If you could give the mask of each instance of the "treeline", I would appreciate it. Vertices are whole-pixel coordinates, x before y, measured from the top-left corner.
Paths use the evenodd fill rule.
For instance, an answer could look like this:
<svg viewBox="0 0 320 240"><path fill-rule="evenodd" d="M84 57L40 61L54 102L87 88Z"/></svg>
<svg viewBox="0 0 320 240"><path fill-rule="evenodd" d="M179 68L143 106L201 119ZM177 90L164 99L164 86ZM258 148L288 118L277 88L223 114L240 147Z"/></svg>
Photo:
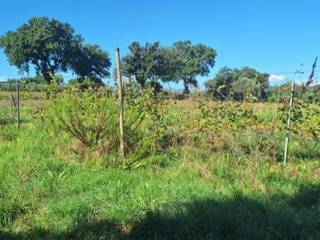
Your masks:
<svg viewBox="0 0 320 240"><path fill-rule="evenodd" d="M43 17L31 19L14 31L10 31L0 38L0 46L8 57L9 63L16 66L20 72L30 73L31 68L35 70L37 76L20 79L24 84L57 85L64 83L61 73L71 72L76 76L66 84L75 84L83 88L97 87L104 85L103 80L112 76L111 63L109 53L101 49L98 45L86 43L81 35L77 34L70 24ZM141 88L151 87L157 92L161 92L164 83L172 82L183 84L185 94L190 94L190 87L198 87L198 77L208 76L215 63L217 53L214 48L201 44L194 44L189 41L179 41L169 46L163 46L158 42L142 44L138 42L134 42L129 45L129 51L121 60L122 71L124 76L133 84ZM251 101L264 101L275 95L275 90L269 83L269 74L260 72L250 67L245 67L238 69L222 67L213 79L208 80L205 84L207 95L215 99L222 100Z"/></svg>

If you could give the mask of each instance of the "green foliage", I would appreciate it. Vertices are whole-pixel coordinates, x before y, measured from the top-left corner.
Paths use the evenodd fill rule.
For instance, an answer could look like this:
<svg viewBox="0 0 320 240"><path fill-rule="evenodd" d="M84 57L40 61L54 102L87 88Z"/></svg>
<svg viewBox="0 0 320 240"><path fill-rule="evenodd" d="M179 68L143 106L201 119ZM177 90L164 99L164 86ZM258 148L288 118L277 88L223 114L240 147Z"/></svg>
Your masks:
<svg viewBox="0 0 320 240"><path fill-rule="evenodd" d="M292 125L291 129L294 133L299 135L301 137L320 139L320 109L319 105L315 104L307 104L303 102L303 100L298 99L294 99L294 103L291 112L291 117ZM280 129L286 129L286 125L289 114L289 109L290 107L288 102L282 106L279 110L279 115L280 123Z"/></svg>
<svg viewBox="0 0 320 240"><path fill-rule="evenodd" d="M230 149L241 146L236 138L239 134L244 136L245 131L249 130L249 126L254 127L255 125L256 117L253 113L252 109L243 105L235 103L219 104L211 104L201 99L199 101L199 114L195 120L192 127L188 128L192 132L188 134L191 139L193 135L195 145L204 149L211 150L217 150Z"/></svg>
<svg viewBox="0 0 320 240"><path fill-rule="evenodd" d="M162 239L241 239L317 239L319 235L319 186L318 161L290 163L285 169L274 163L270 164L260 159L248 159L235 161L220 153L207 153L195 148L186 146L176 152L180 158L176 164L161 168L154 167L128 171L113 169L103 169L66 164L58 155L53 145L47 144L53 141L40 124L35 123L15 131L17 137L8 143L0 145L0 239L152 239L156 237Z"/></svg>
<svg viewBox="0 0 320 240"><path fill-rule="evenodd" d="M313 105L309 105L304 109L303 114L303 120L300 124L302 132L305 132L307 136L309 136L315 138L319 140L320 138L320 106L315 104Z"/></svg>
<svg viewBox="0 0 320 240"><path fill-rule="evenodd" d="M172 81L177 82L182 80L185 88L185 93L189 93L189 85L197 86L196 76L205 76L209 74L210 68L214 66L215 62L216 52L213 48L208 47L202 44L193 45L190 41L181 41L173 44L173 47L165 48L161 47L159 42L153 43L146 43L145 46L141 46L138 42L133 42L129 47L130 53L125 56L122 60L123 70L128 77L137 81L143 89L148 83L157 90L159 91L160 81L164 82L168 82Z"/></svg>
<svg viewBox="0 0 320 240"><path fill-rule="evenodd" d="M84 91L77 88L56 94L51 103L47 106L43 117L50 132L56 137L66 137L58 141L57 146L62 151L62 155L67 157L69 161L73 161L76 156L80 162L92 162L104 166L115 166L132 168L151 165L158 162L149 157L159 153L165 153L170 144L170 139L171 135L168 132L169 123L164 110L163 101L159 95L155 95L152 89L146 89L137 93L128 90L127 95L138 94L132 101L127 101L124 126L125 130L125 147L127 154L127 159L122 161L114 159L119 159L118 150L119 145L118 120L118 108L116 99L111 94L111 92L100 90L96 91L89 89Z"/></svg>
<svg viewBox="0 0 320 240"><path fill-rule="evenodd" d="M78 88L83 90L90 89L97 89L104 86L104 84L101 80L97 79L95 79L84 77L86 78L78 78L69 80L68 85L69 85L74 88Z"/></svg>
<svg viewBox="0 0 320 240"><path fill-rule="evenodd" d="M282 159L285 121L280 121L281 117L286 120L287 104L281 112L276 104L260 103L215 102L202 99L195 101L172 102L150 89L142 90L138 87L126 86L125 97L125 124L127 160L118 157L118 106L113 92L109 90L69 88L57 93L47 101L41 121L33 116L37 108L32 105L23 105L24 122L19 130L12 123L6 123L0 127L0 239L173 239L318 239L320 224L319 188L320 184L319 171L320 146L317 138L308 139L318 128L319 107L315 104L302 104L296 99L292 115L294 131L290 140L290 160L284 168L276 160ZM96 151L108 141L112 145L100 155ZM103 128L104 137L96 142L99 123ZM82 143L80 139L84 139L88 146Z"/></svg>
<svg viewBox="0 0 320 240"><path fill-rule="evenodd" d="M190 85L197 86L197 82L196 77L200 75L201 76L206 76L210 73L210 68L215 65L215 59L217 54L215 50L202 44L197 44L193 45L190 41L180 41L175 43L174 43L173 47L168 50L172 52L171 57L173 58L170 63L175 70L174 70L173 74L174 78L173 79L177 81L182 80L184 85L184 93L189 94L190 91L189 88Z"/></svg>
<svg viewBox="0 0 320 240"><path fill-rule="evenodd" d="M0 39L0 47L3 48L9 60L10 64L15 65L20 71L29 72L31 65L35 67L37 75L41 74L47 83L51 82L55 74L60 71L65 72L71 70L81 77L101 78L109 76L108 70L111 65L108 54L95 45L85 45L81 36L76 34L73 28L67 23L62 23L56 20L43 17L39 18L32 18L28 23L24 24L14 32L9 32Z"/></svg>
<svg viewBox="0 0 320 240"><path fill-rule="evenodd" d="M225 100L229 98L229 97L232 93L232 86L235 80L235 73L233 69L226 67L224 67L219 70L214 79L205 82L205 86L209 94L215 97L220 100Z"/></svg>
<svg viewBox="0 0 320 240"><path fill-rule="evenodd" d="M79 44L76 49L74 49L72 54L70 57L70 66L73 71L78 75L80 79L92 80L93 82L101 84L103 78L110 76L109 68L112 66L110 61L109 54L101 49L98 45L86 44Z"/></svg>
<svg viewBox="0 0 320 240"><path fill-rule="evenodd" d="M45 114L44 118L51 133L56 137L65 133L68 141L59 143L60 150L67 150L63 154L74 152L81 159L88 159L99 163L102 157L107 158L102 164L109 165L114 161L111 154L117 151L118 141L118 136L117 103L104 92L94 92L91 90L86 91L71 90L58 94L46 108ZM72 155L69 159L75 156Z"/></svg>
<svg viewBox="0 0 320 240"><path fill-rule="evenodd" d="M232 100L243 101L250 100L248 101L266 100L268 97L267 91L269 87L269 81L268 83L269 74L261 73L254 69L248 67L244 67L240 69L232 69L225 67L220 69L214 79L210 80L205 83L206 88L209 94L216 98L220 100Z"/></svg>
<svg viewBox="0 0 320 240"><path fill-rule="evenodd" d="M311 87L309 87L309 89L302 94L302 98L305 102L309 103L318 104L320 103L320 86L319 84Z"/></svg>
<svg viewBox="0 0 320 240"><path fill-rule="evenodd" d="M136 157L140 158L161 153L165 153L166 149L171 146L172 135L169 131L171 122L168 118L168 114L166 110L162 95L155 94L152 88L148 88L138 92L138 93L129 90L127 96L126 117L125 130L127 138L126 140L128 152L130 148L136 149L135 153ZM132 98L132 94L136 94L135 98Z"/></svg>
<svg viewBox="0 0 320 240"><path fill-rule="evenodd" d="M36 76L34 77L25 77L20 79L21 83L27 85L36 84L40 85L41 84L45 84L46 82L44 78L42 77L44 76ZM61 83L63 82L63 78L61 75Z"/></svg>
<svg viewBox="0 0 320 240"><path fill-rule="evenodd" d="M5 126L1 123L1 119L0 121L0 142L7 142L14 141L18 135L18 134L16 130L16 126L14 125ZM1 113L3 113L2 111Z"/></svg>
<svg viewBox="0 0 320 240"><path fill-rule="evenodd" d="M15 109L11 108L10 103L8 100L9 97L6 95L5 94L4 99L6 98L7 104L2 103L1 105L0 103L0 127L8 124L16 122L15 121ZM1 101L1 97L0 99ZM3 99L2 101L4 101Z"/></svg>
<svg viewBox="0 0 320 240"><path fill-rule="evenodd" d="M122 60L123 71L126 76L127 74L129 78L134 78L143 89L149 81L154 84L158 82L161 78L161 76L167 75L165 68L166 68L164 55L163 54L163 48L161 47L159 42L153 43L146 43L144 47L137 42L133 42L129 47L130 53L125 56Z"/></svg>

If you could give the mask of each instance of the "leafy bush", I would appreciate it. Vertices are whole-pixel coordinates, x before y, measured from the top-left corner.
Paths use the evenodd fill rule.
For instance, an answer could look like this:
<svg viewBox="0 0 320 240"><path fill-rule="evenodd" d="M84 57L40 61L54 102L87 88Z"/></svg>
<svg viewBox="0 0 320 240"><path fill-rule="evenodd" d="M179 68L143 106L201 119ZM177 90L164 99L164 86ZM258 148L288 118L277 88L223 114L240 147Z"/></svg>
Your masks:
<svg viewBox="0 0 320 240"><path fill-rule="evenodd" d="M101 163L108 166L113 165L120 165L124 167L135 167L148 165L158 158L149 157L159 153L163 153L171 145L170 136L168 129L169 123L164 110L164 103L160 96L154 95L153 90L146 90L139 93L135 93L129 89L127 95L136 94L125 106L124 136L127 159L121 162L114 160L120 158L118 150L119 146L119 137L118 126L119 126L117 101L108 91L98 91L88 90L84 91L76 90L69 90L58 94L51 102L47 108L43 117L47 124L49 130L53 136L59 137L58 147L60 152L70 160L77 156L80 161Z"/></svg>
<svg viewBox="0 0 320 240"><path fill-rule="evenodd" d="M199 109L199 114L190 128L191 131L188 137L194 136L194 143L199 146L205 149L215 150L223 148L224 149L230 147L230 145L234 145L235 137L240 131L244 131L248 126L252 125L255 120L255 116L253 114L252 109L248 108L244 105L236 103L215 104L201 100L200 100L198 105Z"/></svg>
<svg viewBox="0 0 320 240"><path fill-rule="evenodd" d="M320 137L320 106L318 105L308 105L303 111L302 113L303 121L300 122L300 126L299 126L304 133L308 136L319 139Z"/></svg>
<svg viewBox="0 0 320 240"><path fill-rule="evenodd" d="M153 156L160 153L165 153L168 148L174 145L176 132L172 128L172 122L168 115L166 104L162 95L160 94L155 94L153 89L149 88L137 92L133 89L128 89L127 92L126 98L125 125L126 139L125 139L127 151L130 155L131 159L134 163L134 166L150 164L154 160L159 158L147 158L148 162L138 160L149 156Z"/></svg>
<svg viewBox="0 0 320 240"><path fill-rule="evenodd" d="M82 159L90 159L95 160L99 159L103 156L108 157L110 153L116 153L118 144L118 134L117 105L115 101L103 92L69 90L61 93L53 99L47 108L44 116L49 130L54 136L58 136L64 134L67 140L59 146L63 153L70 152L74 153ZM69 146L64 146L65 144Z"/></svg>
<svg viewBox="0 0 320 240"><path fill-rule="evenodd" d="M291 129L293 133L303 137L319 139L320 137L320 106L316 104L308 104L299 99L296 99L293 105L291 112L291 117L292 125ZM279 110L279 128L282 130L286 130L286 125L289 114L289 105L285 103Z"/></svg>

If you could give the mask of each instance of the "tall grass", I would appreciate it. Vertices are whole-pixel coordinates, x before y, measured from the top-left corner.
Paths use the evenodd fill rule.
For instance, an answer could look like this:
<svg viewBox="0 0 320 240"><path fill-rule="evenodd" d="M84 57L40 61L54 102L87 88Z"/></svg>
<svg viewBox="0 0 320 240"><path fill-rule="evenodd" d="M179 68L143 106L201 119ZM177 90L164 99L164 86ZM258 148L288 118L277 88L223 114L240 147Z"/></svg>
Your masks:
<svg viewBox="0 0 320 240"><path fill-rule="evenodd" d="M271 157L268 152L256 147L265 142L251 132L233 136L228 148L220 148L213 151L179 140L164 154L159 153L151 156L152 159L161 159L157 163L131 170L126 170L98 165L82 164L73 164L65 160L59 153L44 123L31 116L32 109L23 108L24 116L28 116L19 131L14 125L7 124L0 127L0 239L232 239L320 239L320 189L319 146L315 140L302 142L299 138L292 138L291 161L285 168ZM172 119L183 119L175 126L182 131L183 124L190 119L183 118L185 112L169 104L169 114ZM280 145L282 139L280 135L275 137ZM240 145L231 145L236 141Z"/></svg>

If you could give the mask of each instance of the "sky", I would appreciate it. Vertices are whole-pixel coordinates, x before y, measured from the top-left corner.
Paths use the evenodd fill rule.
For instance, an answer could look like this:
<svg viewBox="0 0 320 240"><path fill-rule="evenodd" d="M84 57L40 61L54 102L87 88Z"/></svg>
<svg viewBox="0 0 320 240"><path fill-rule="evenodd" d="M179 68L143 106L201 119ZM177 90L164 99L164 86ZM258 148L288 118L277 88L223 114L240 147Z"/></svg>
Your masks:
<svg viewBox="0 0 320 240"><path fill-rule="evenodd" d="M214 48L217 52L216 64L207 77L199 78L200 86L203 87L203 82L207 79L212 78L219 69L224 66L235 68L246 66L252 67L262 72L270 73L272 84L279 84L287 79L304 80L310 72L312 64L316 56L320 56L320 0L211 0L89 0L30 0L26 1L18 0L5 0L1 2L0 27L0 36L9 31L13 31L33 17L45 16L70 23L78 33L82 35L87 43L94 43L109 52L113 64L115 47L120 47L122 57L128 52L128 45L133 41L138 41L142 43L160 41L163 46L168 46L179 40L189 40L195 43L202 43ZM14 66L10 66L4 53L0 49L0 80L2 79L22 76ZM304 75L293 74L297 69L306 71ZM73 77L69 74L66 78Z"/></svg>

